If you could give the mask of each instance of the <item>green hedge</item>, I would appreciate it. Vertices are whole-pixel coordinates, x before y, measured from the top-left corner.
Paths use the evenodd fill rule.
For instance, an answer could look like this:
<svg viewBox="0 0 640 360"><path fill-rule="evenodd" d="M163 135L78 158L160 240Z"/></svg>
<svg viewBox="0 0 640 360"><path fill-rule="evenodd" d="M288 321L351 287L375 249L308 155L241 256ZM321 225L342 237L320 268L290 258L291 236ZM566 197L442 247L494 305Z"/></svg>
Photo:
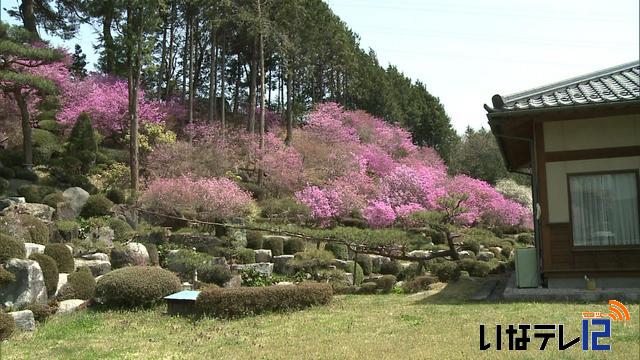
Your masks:
<svg viewBox="0 0 640 360"><path fill-rule="evenodd" d="M19 214L18 218L21 224L28 232L28 236L25 236L25 242L29 242L38 244L45 245L49 242L50 237L50 233L49 228L43 221L31 215L27 214Z"/></svg>
<svg viewBox="0 0 640 360"><path fill-rule="evenodd" d="M291 239L287 239L284 243L283 250L284 254L289 255L293 255L299 252L301 252L305 251L305 242L303 239L297 238L289 238Z"/></svg>
<svg viewBox="0 0 640 360"><path fill-rule="evenodd" d="M293 259L289 263L290 266L297 270L301 270L313 274L317 273L320 269L325 268L334 263L334 256L330 251L314 249L307 251L299 252L295 254Z"/></svg>
<svg viewBox="0 0 640 360"><path fill-rule="evenodd" d="M362 267L364 275L370 275L372 272L373 265L372 263L372 259L369 255L365 254L358 254L355 259L356 262Z"/></svg>
<svg viewBox="0 0 640 360"><path fill-rule="evenodd" d="M361 284L357 291L357 294L373 294L377 293L378 287L378 285L374 282L366 282Z"/></svg>
<svg viewBox="0 0 640 360"><path fill-rule="evenodd" d="M215 284L219 286L222 286L231 279L232 275L230 270L226 266L220 265L207 264L198 268L198 280L205 283L211 284Z"/></svg>
<svg viewBox="0 0 640 360"><path fill-rule="evenodd" d="M459 269L463 271L467 271L470 276L479 277L487 277L492 269L492 266L488 262L471 259L462 259L458 264Z"/></svg>
<svg viewBox="0 0 640 360"><path fill-rule="evenodd" d="M14 237L0 233L0 262L3 263L12 258L23 259L26 255L25 250L24 243Z"/></svg>
<svg viewBox="0 0 640 360"><path fill-rule="evenodd" d="M126 197L124 191L118 188L110 188L106 193L106 197L110 200L115 204L124 204L126 201Z"/></svg>
<svg viewBox="0 0 640 360"><path fill-rule="evenodd" d="M57 264L55 260L51 257L47 255L38 253L32 253L28 258L32 260L37 261L41 268L43 274L45 285L47 289L47 292L50 296L56 293L59 277L59 272Z"/></svg>
<svg viewBox="0 0 640 360"><path fill-rule="evenodd" d="M401 273L402 269L402 267L400 263L396 261L389 261L382 264L380 269L380 273L386 275L392 275L397 276Z"/></svg>
<svg viewBox="0 0 640 360"><path fill-rule="evenodd" d="M7 313L0 311L0 341L4 341L4 340L8 339L15 330L15 321L12 316Z"/></svg>
<svg viewBox="0 0 640 360"><path fill-rule="evenodd" d="M439 281L443 282L447 282L457 280L460 276L460 269L455 262L445 260L441 262L436 262L429 265L429 270L438 277Z"/></svg>
<svg viewBox="0 0 640 360"><path fill-rule="evenodd" d="M259 231L251 230L247 232L246 236L247 240L247 248L253 249L256 250L262 249L263 243L263 233Z"/></svg>
<svg viewBox="0 0 640 360"><path fill-rule="evenodd" d="M263 239L263 247L266 249L270 249L272 252L272 256L278 256L283 255L284 239L281 237L272 237L268 238Z"/></svg>
<svg viewBox="0 0 640 360"><path fill-rule="evenodd" d="M52 207L52 208L56 209L58 203L66 201L65 200L63 196L63 192L57 191L52 193L51 193L43 197L42 202L42 203Z"/></svg>
<svg viewBox="0 0 640 360"><path fill-rule="evenodd" d="M405 293L414 293L422 291L427 290L428 286L438 281L435 277L426 275L424 276L418 276L413 279L409 281L404 282L402 288Z"/></svg>
<svg viewBox="0 0 640 360"><path fill-rule="evenodd" d="M251 264L256 262L255 250L251 249L245 248L241 248L236 250L235 249L233 257L236 259L239 264Z"/></svg>
<svg viewBox="0 0 640 360"><path fill-rule="evenodd" d="M223 289L217 288L208 289L200 293L196 301L196 307L200 313L223 318L232 318L260 314L265 312L298 310L313 306L328 304L331 300L333 293L330 284L309 283L293 286L244 287Z"/></svg>
<svg viewBox="0 0 640 360"><path fill-rule="evenodd" d="M73 272L75 266L73 257L70 250L66 245L58 243L52 243L54 244L49 244L45 247L44 254L49 256L55 260L57 264L59 272L64 273L69 273Z"/></svg>
<svg viewBox="0 0 640 360"><path fill-rule="evenodd" d="M86 300L91 299L95 296L96 290L96 282L89 268L87 267L81 267L76 271L69 274L67 283L60 289L60 293L58 295L58 300L79 299Z"/></svg>
<svg viewBox="0 0 640 360"><path fill-rule="evenodd" d="M176 275L169 271L158 267L136 267L128 267L112 271L101 277L97 284L96 291L96 296L102 300L107 306L124 307L133 307L148 306L161 301L163 297L176 292L180 290L180 281Z"/></svg>
<svg viewBox="0 0 640 360"><path fill-rule="evenodd" d="M45 196L55 192L56 191L53 187L32 184L29 184L20 186L17 190L18 195L24 197L26 202L31 203L42 203Z"/></svg>
<svg viewBox="0 0 640 360"><path fill-rule="evenodd" d="M375 281L379 289L384 293L390 293L393 289L393 288L397 281L397 278L393 275L383 275L383 276L379 278Z"/></svg>
<svg viewBox="0 0 640 360"><path fill-rule="evenodd" d="M61 220L55 223L58 232L65 241L71 241L79 237L80 226L76 221L72 220Z"/></svg>
<svg viewBox="0 0 640 360"><path fill-rule="evenodd" d="M0 177L7 179L12 179L15 175L15 173L11 168L5 167L0 166Z"/></svg>
<svg viewBox="0 0 640 360"><path fill-rule="evenodd" d="M25 308L25 310L31 310L33 314L36 321L40 323L45 322L49 317L55 313L55 309L47 304L36 303L32 303Z"/></svg>
<svg viewBox="0 0 640 360"><path fill-rule="evenodd" d="M127 222L121 219L117 218L109 218L107 223L110 228L114 230L114 240L121 242L128 240L132 237L133 229Z"/></svg>
<svg viewBox="0 0 640 360"><path fill-rule="evenodd" d="M31 181L33 182L38 181L38 175L34 172L30 170L19 167L13 169L15 173L15 178L17 179L21 179Z"/></svg>
<svg viewBox="0 0 640 360"><path fill-rule="evenodd" d="M0 288L2 288L11 284L15 282L16 278L14 274L8 271L2 267L0 267Z"/></svg>

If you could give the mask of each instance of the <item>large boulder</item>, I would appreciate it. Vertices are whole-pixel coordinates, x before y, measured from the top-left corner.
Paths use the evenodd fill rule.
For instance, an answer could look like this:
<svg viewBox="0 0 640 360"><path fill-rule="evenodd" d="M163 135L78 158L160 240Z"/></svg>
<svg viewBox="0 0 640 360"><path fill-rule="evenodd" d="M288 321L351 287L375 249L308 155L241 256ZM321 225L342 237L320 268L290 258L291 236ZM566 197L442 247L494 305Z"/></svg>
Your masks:
<svg viewBox="0 0 640 360"><path fill-rule="evenodd" d="M23 204L27 202L26 201L24 197L9 197L1 199L0 200L0 210L3 210L11 206L19 203Z"/></svg>
<svg viewBox="0 0 640 360"><path fill-rule="evenodd" d="M73 218L77 217L88 200L90 195L87 191L79 187L72 187L67 189L63 192L63 196L65 203L69 205L70 210L72 210L75 215Z"/></svg>
<svg viewBox="0 0 640 360"><path fill-rule="evenodd" d="M87 302L86 300L76 299L71 299L69 300L65 300L58 303L58 309L56 313L57 314L69 314L79 310L84 307L84 306Z"/></svg>
<svg viewBox="0 0 640 360"><path fill-rule="evenodd" d="M489 261L495 258L495 254L493 252L489 251L480 251L476 257L477 260L485 261Z"/></svg>
<svg viewBox="0 0 640 360"><path fill-rule="evenodd" d="M240 271L244 270L249 269L253 270L267 276L271 276L273 272L274 267L274 263L255 263L251 264L235 264L231 265L231 270L235 270Z"/></svg>
<svg viewBox="0 0 640 360"><path fill-rule="evenodd" d="M82 259L87 260L98 260L109 261L110 259L108 255L104 253L95 253L91 254L86 254L82 256Z"/></svg>
<svg viewBox="0 0 640 360"><path fill-rule="evenodd" d="M87 234L87 238L93 242L98 242L105 243L109 246L113 245L113 241L115 237L114 231L111 227L107 226L100 226L102 227L92 228L91 231Z"/></svg>
<svg viewBox="0 0 640 360"><path fill-rule="evenodd" d="M149 253L144 245L136 242L126 243L123 248L114 248L111 253L111 261L114 268L119 268L127 266L147 266L149 263Z"/></svg>
<svg viewBox="0 0 640 360"><path fill-rule="evenodd" d="M38 253L43 254L44 252L45 246L43 245L32 243L24 243L25 249L25 257L28 258L31 254Z"/></svg>
<svg viewBox="0 0 640 360"><path fill-rule="evenodd" d="M233 277L222 286L225 288L234 288L241 287L242 285L242 279L241 275L234 275Z"/></svg>
<svg viewBox="0 0 640 360"><path fill-rule="evenodd" d="M388 257L383 256L379 255L369 255L372 261L372 267L375 269L379 269L383 266L382 265L391 261L392 260Z"/></svg>
<svg viewBox="0 0 640 360"><path fill-rule="evenodd" d="M294 270L289 264L293 259L295 255L281 255L279 256L273 256L272 261L274 265L274 271L279 274L292 274Z"/></svg>
<svg viewBox="0 0 640 360"><path fill-rule="evenodd" d="M260 263L265 262L270 262L272 257L272 253L271 250L265 249L258 249L260 250L255 250L254 249L256 262Z"/></svg>
<svg viewBox="0 0 640 360"><path fill-rule="evenodd" d="M462 250L464 251L459 251L458 254L460 259L467 259L467 258L471 259L475 259L475 255L472 251L466 250Z"/></svg>
<svg viewBox="0 0 640 360"><path fill-rule="evenodd" d="M21 311L18 311L7 313L12 316L15 322L16 328L23 331L35 331L36 325L34 315L31 310L25 310Z"/></svg>
<svg viewBox="0 0 640 360"><path fill-rule="evenodd" d="M427 250L415 250L408 253L409 256L418 257L424 258L425 257L429 256L432 252L433 251Z"/></svg>
<svg viewBox="0 0 640 360"><path fill-rule="evenodd" d="M47 294L42 271L38 262L31 260L10 259L5 265L5 269L15 275L16 281L0 289L0 303L7 305L13 305L14 307L21 308L35 302L40 303L47 303Z"/></svg>
<svg viewBox="0 0 640 360"><path fill-rule="evenodd" d="M93 276L95 277L103 275L111 270L111 264L109 261L101 260L94 260L74 259L75 265L75 269L85 266L89 268Z"/></svg>

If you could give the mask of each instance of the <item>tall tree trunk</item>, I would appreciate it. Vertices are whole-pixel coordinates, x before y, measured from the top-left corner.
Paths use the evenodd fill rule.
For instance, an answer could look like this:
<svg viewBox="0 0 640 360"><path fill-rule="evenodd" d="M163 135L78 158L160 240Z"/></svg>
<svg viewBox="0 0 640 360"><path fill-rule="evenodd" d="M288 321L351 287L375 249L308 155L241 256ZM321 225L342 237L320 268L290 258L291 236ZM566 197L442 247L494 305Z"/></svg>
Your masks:
<svg viewBox="0 0 640 360"><path fill-rule="evenodd" d="M163 27L162 44L161 51L160 68L158 73L157 96L158 100L161 100L162 96L162 88L164 76L165 69L167 44L166 45L167 35L167 26L168 16L165 16L163 23Z"/></svg>
<svg viewBox="0 0 640 360"><path fill-rule="evenodd" d="M175 27L175 19L176 21L175 12L175 2L172 2L171 13L170 33L169 40L169 48L168 65L166 73L166 91L165 100L169 100L171 93L171 83L173 73L174 63L174 49Z"/></svg>
<svg viewBox="0 0 640 360"><path fill-rule="evenodd" d="M272 73L271 69L269 69L268 74L268 79L267 83L268 89L268 99L267 104L271 105L272 101Z"/></svg>
<svg viewBox="0 0 640 360"><path fill-rule="evenodd" d="M248 129L251 133L255 133L256 117L256 111L257 101L256 102L257 87L257 39L254 39L253 48L251 53L250 70L251 74L250 75L249 102L249 120Z"/></svg>
<svg viewBox="0 0 640 360"><path fill-rule="evenodd" d="M103 25L102 34L104 45L105 53L105 66L104 71L108 74L113 74L115 71L115 46L111 31L113 20L113 12L109 9L105 9L102 24Z"/></svg>
<svg viewBox="0 0 640 360"><path fill-rule="evenodd" d="M262 150L264 147L265 121L266 110L265 105L265 75L264 52L264 38L262 30L259 35L260 57L260 110L259 143L259 148ZM261 187L263 183L263 170L260 168L258 172L258 183ZM261 15L260 4L261 0L258 0L258 7L259 19L261 19Z"/></svg>
<svg viewBox="0 0 640 360"><path fill-rule="evenodd" d="M221 55L221 99L222 97L221 119L222 133L224 138L224 133L226 126L226 35L224 32L222 36Z"/></svg>
<svg viewBox="0 0 640 360"><path fill-rule="evenodd" d="M21 118L21 122L23 137L23 142L24 168L31 170L33 163L33 153L32 134L29 111L25 95L23 95L21 89L17 88L14 92L14 96L17 102L20 112Z"/></svg>
<svg viewBox="0 0 640 360"><path fill-rule="evenodd" d="M235 86L234 91L234 106L233 111L236 115L237 114L239 110L239 101L240 103L239 97L241 82L242 68L240 60L240 53L238 53L237 57Z"/></svg>
<svg viewBox="0 0 640 360"><path fill-rule="evenodd" d="M217 116L217 109L216 102L217 104L216 83L216 74L217 70L216 67L217 47L215 43L215 31L214 26L212 21L210 34L211 48L210 73L209 96L209 106L208 123L212 124L214 120Z"/></svg>
<svg viewBox="0 0 640 360"><path fill-rule="evenodd" d="M139 172L138 155L139 148L138 143L138 118L137 114L138 90L138 82L140 69L141 47L141 40L140 38L142 34L141 19L136 19L141 15L137 14L133 14L133 8L132 1L129 0L127 8L127 23L130 28L128 30L129 43L132 48L128 49L128 94L130 122L130 160L131 182L131 197L136 200L137 196ZM138 27L134 27L134 21L140 23ZM136 31L135 35L131 31Z"/></svg>
<svg viewBox="0 0 640 360"><path fill-rule="evenodd" d="M34 7L33 0L22 0L20 7L19 5L19 10L23 21L23 25L26 30L33 34L38 38L40 38L37 28L37 21L34 12Z"/></svg>
<svg viewBox="0 0 640 360"><path fill-rule="evenodd" d="M194 29L193 15L190 10L190 14L188 16L188 21L189 37L188 41L189 51L189 70L188 74L189 78L188 111L188 123L193 123L194 93L194 35L193 37Z"/></svg>
<svg viewBox="0 0 640 360"><path fill-rule="evenodd" d="M187 94L186 86L187 84L187 76L188 58L188 54L189 48L188 41L190 37L190 30L189 26L190 22L188 20L185 27L185 42L183 47L182 74L182 100L184 101Z"/></svg>
<svg viewBox="0 0 640 360"><path fill-rule="evenodd" d="M287 106L286 133L285 144L289 146L291 145L293 136L293 81L292 60L288 60L286 64L286 69L287 77L286 75L287 85Z"/></svg>
<svg viewBox="0 0 640 360"><path fill-rule="evenodd" d="M284 101L284 94L283 67L282 62L278 67L279 71L278 78L278 112L281 116L283 115Z"/></svg>

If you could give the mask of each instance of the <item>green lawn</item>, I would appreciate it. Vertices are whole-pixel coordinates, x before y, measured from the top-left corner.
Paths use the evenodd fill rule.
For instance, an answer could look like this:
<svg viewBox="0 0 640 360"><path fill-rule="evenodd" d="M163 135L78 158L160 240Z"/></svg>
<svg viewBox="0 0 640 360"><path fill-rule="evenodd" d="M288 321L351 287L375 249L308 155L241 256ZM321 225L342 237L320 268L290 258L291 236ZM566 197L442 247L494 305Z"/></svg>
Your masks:
<svg viewBox="0 0 640 360"><path fill-rule="evenodd" d="M583 359L593 358L638 359L640 352L639 306L629 305L633 318L632 322L616 322L612 326L611 352L581 352L580 343L560 354L554 339L546 351L537 351L540 339L533 339L529 352L501 351L479 351L479 324L564 323L570 336L580 336L580 315L583 310L608 312L606 304L530 303L466 303L459 300L474 290L474 284L462 281L446 287L442 291L419 295L337 296L330 306L287 314L271 314L229 321L206 319L197 321L166 316L163 307L135 312L89 310L69 316L55 316L33 334L19 334L3 344L0 359L261 359L445 359L509 358L514 357L536 359L576 358Z"/></svg>

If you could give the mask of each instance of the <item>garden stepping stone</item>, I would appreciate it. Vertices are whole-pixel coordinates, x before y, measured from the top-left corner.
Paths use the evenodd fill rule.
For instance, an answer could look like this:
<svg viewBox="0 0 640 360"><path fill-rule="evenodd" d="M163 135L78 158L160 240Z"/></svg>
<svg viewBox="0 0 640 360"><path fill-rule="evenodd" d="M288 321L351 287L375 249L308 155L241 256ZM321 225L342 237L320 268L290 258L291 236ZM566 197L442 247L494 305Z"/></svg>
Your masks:
<svg viewBox="0 0 640 360"><path fill-rule="evenodd" d="M43 254L44 252L45 246L43 245L32 243L24 242L25 248L25 253L26 253L25 257L28 258L31 254L38 253Z"/></svg>
<svg viewBox="0 0 640 360"><path fill-rule="evenodd" d="M11 312L7 314L12 316L15 322L16 328L23 331L27 331L31 332L36 330L36 325L33 313L31 310L24 310L22 311Z"/></svg>

